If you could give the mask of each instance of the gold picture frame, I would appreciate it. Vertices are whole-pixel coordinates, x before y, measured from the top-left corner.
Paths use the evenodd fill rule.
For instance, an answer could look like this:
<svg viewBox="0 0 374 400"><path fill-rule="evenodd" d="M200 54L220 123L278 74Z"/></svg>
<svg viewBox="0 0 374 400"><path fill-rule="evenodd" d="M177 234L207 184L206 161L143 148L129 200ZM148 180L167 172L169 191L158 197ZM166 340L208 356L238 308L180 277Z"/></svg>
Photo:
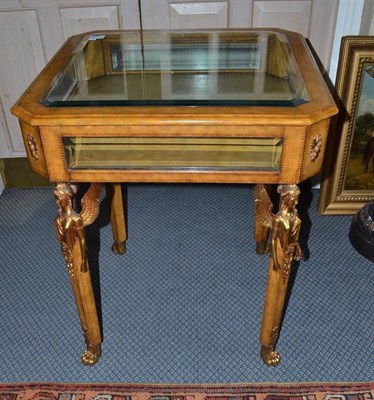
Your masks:
<svg viewBox="0 0 374 400"><path fill-rule="evenodd" d="M374 199L374 36L347 36L342 38L335 89L335 99L339 107L339 114L332 123L322 172L320 194L318 208L320 214L325 215L354 214L366 203Z"/></svg>

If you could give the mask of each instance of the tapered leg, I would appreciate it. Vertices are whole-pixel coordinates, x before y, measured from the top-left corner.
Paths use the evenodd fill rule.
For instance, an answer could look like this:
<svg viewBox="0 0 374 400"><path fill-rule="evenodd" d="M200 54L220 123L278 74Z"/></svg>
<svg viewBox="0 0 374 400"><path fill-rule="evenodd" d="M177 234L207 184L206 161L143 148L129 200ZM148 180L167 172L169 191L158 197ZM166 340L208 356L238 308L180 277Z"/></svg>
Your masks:
<svg viewBox="0 0 374 400"><path fill-rule="evenodd" d="M125 215L121 186L121 184L117 183L110 183L106 185L106 191L108 199L110 206L110 217L114 242L112 246L112 251L117 254L125 254L126 250L126 241L127 237Z"/></svg>
<svg viewBox="0 0 374 400"><path fill-rule="evenodd" d="M84 365L94 365L98 360L101 354L101 347L100 345L102 341L99 322L96 307L89 269L85 272L83 272L78 268L74 268L73 274L70 274L70 280L72 287L80 321L85 342L86 348L82 355L81 360ZM76 254L74 258L79 260L80 255Z"/></svg>
<svg viewBox="0 0 374 400"><path fill-rule="evenodd" d="M85 233L84 227L90 224L96 219L99 208L99 200L101 189L101 184L92 184L82 199L82 212L78 214L72 207L72 201L77 190L75 186L65 183L56 185L55 193L55 197L58 208L58 213L55 223L57 234L61 244L62 253L66 262L85 342L86 348L81 358L83 365L92 365L96 363L101 354L101 350L100 345L102 341L101 334L91 279L87 256Z"/></svg>
<svg viewBox="0 0 374 400"><path fill-rule="evenodd" d="M265 301L260 339L262 344L261 351L261 356L264 362L269 366L277 366L280 362L280 356L276 349L276 345L279 334L287 289L290 272L293 260L299 260L301 257L301 250L298 241L301 223L296 208L298 198L300 191L296 185L281 185L277 187L280 194L280 211L275 215L271 214L272 205L264 189L260 186L256 189L255 193L257 201L256 210L258 220L262 222L264 226L270 226L270 256L268 278L265 297Z"/></svg>
<svg viewBox="0 0 374 400"><path fill-rule="evenodd" d="M284 282L282 278L282 270L274 270L274 265L272 259L270 259L267 285L266 290L260 340L262 345L261 350L261 356L264 362L269 366L277 366L280 362L280 354L275 348L279 333L285 297L288 282Z"/></svg>

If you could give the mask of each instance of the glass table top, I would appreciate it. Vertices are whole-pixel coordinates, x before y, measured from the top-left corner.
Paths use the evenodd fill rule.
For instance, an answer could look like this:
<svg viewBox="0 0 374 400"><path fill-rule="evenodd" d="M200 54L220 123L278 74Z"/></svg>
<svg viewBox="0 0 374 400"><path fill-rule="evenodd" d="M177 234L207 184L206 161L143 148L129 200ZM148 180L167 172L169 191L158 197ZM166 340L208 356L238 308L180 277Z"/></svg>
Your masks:
<svg viewBox="0 0 374 400"><path fill-rule="evenodd" d="M283 34L270 31L221 31L181 32L129 31L87 35L78 45L62 70L55 77L40 103L48 107L85 106L206 106L228 106L232 105L255 106L280 106L293 107L309 101L305 85L287 39Z"/></svg>

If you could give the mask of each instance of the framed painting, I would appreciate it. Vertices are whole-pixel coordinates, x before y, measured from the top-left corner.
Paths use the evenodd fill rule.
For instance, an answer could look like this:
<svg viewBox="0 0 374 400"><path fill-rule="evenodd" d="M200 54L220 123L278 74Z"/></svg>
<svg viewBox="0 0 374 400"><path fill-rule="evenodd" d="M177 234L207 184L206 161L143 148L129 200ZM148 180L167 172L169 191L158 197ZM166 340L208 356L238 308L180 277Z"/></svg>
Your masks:
<svg viewBox="0 0 374 400"><path fill-rule="evenodd" d="M320 195L318 209L321 215L344 214L353 214L361 208L366 203L374 199L374 36L348 36L342 38L337 76L335 88L335 100L339 107L339 114L332 123L322 173Z"/></svg>

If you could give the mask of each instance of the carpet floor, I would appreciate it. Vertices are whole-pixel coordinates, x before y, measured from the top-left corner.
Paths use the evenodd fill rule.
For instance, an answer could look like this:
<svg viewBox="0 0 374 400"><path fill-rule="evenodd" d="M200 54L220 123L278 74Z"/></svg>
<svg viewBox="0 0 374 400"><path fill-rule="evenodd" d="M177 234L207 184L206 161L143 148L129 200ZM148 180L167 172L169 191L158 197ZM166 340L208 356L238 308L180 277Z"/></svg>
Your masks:
<svg viewBox="0 0 374 400"><path fill-rule="evenodd" d="M316 211L318 191L303 187L299 210L303 221L301 241L305 258L293 269L285 319L278 344L283 363L277 368L265 367L259 356L259 338L268 259L255 253L253 237L253 203L251 187L236 185L129 185L127 189L128 228L127 252L123 257L111 253L111 232L105 197L102 201L99 219L86 231L92 250L90 258L102 319L103 335L102 356L97 365L91 368L82 366L79 359L84 346L67 273L53 225L56 209L51 188L6 189L0 197L0 382L146 382L185 383L345 381L374 381L374 264L359 255L350 245L348 234L351 216L319 216Z"/></svg>

